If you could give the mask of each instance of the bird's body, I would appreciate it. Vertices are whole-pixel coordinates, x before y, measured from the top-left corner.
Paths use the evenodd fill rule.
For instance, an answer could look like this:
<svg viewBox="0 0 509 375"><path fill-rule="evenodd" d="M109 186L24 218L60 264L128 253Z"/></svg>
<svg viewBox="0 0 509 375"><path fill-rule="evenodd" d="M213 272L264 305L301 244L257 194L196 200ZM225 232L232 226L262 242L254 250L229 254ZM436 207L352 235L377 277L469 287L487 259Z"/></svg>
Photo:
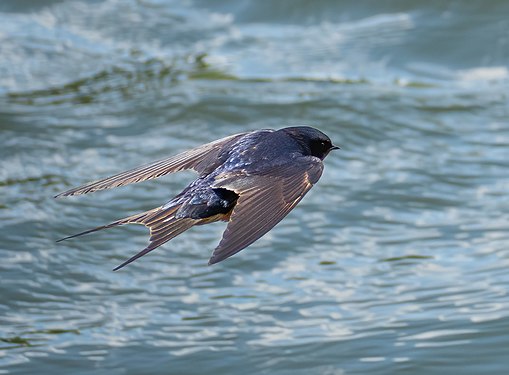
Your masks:
<svg viewBox="0 0 509 375"><path fill-rule="evenodd" d="M284 217L303 197L321 175L323 167L322 161L330 150L337 148L326 135L311 127L292 127L278 130L262 130L234 135L150 164L61 193L57 196L77 195L154 178L184 169L195 169L200 175L192 182L179 194L162 206L67 238L74 237L102 229L130 223L142 224L150 228L151 235L149 246L116 268L120 268L158 247L193 226L222 220L229 222L222 239L208 263L213 264L225 259L246 247L266 233Z"/></svg>

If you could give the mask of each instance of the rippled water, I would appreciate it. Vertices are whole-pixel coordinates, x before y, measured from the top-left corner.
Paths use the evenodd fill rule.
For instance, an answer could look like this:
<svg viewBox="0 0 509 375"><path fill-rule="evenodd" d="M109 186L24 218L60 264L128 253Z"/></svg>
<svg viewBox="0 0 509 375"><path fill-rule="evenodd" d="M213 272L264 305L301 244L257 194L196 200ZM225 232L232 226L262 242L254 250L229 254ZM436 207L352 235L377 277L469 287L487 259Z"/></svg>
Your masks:
<svg viewBox="0 0 509 375"><path fill-rule="evenodd" d="M506 374L509 363L509 124L509 3L501 1L436 2L394 1L361 2L307 1L23 1L0 2L0 277L0 373L107 374L326 374L397 373ZM264 238L227 261L208 268L207 261L222 232L224 224L197 227L121 271L110 270L146 244L146 230L137 226L117 228L56 245L55 239L163 204L194 177L189 173L171 175L160 180L80 197L53 200L58 191L237 132L261 128L276 128L296 124L312 124L327 133L343 149L327 158L324 176L293 213Z"/></svg>

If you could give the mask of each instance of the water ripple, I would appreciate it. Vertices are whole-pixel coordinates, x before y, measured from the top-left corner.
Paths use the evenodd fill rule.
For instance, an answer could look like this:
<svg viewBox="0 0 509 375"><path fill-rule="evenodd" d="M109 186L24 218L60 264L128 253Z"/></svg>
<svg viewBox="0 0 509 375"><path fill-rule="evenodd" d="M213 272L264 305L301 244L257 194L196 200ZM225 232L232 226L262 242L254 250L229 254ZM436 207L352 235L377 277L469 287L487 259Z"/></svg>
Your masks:
<svg viewBox="0 0 509 375"><path fill-rule="evenodd" d="M505 374L509 301L508 215L508 97L506 4L453 3L446 5L378 2L368 9L354 2L272 4L270 10L255 2L107 1L92 5L76 0L0 7L0 126L1 253L0 316L0 373L90 373L199 373L205 368L218 373L275 374L426 373ZM327 159L323 178L290 215L268 235L228 261L209 268L205 265L225 225L217 224L193 229L119 273L110 269L146 244L146 228L119 228L56 245L55 239L161 204L183 188L193 175L185 172L156 181L74 199L54 200L50 197L68 187L123 170L235 132L308 123L325 131L343 149Z"/></svg>

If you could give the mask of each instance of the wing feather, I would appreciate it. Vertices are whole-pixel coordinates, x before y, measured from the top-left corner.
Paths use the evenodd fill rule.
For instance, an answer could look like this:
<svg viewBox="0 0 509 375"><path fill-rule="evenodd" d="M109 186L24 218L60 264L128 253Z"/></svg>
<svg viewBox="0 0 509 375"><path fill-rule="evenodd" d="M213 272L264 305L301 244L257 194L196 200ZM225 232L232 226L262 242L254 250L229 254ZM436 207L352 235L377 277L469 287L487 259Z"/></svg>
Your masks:
<svg viewBox="0 0 509 375"><path fill-rule="evenodd" d="M170 157L163 159L105 178L68 190L57 195L55 197L79 195L126 185L160 177L167 174L188 169L192 169L200 173L216 163L219 154L247 133L240 133L217 140Z"/></svg>
<svg viewBox="0 0 509 375"><path fill-rule="evenodd" d="M300 201L319 178L323 169L323 165L320 159L312 157L305 157L305 161L277 167L264 175L248 176L241 177L237 174L231 178L227 176L214 186L230 189L239 194L239 198L234 208L227 227L220 243L213 253L208 264L215 264L235 254L251 244L268 232L284 218Z"/></svg>

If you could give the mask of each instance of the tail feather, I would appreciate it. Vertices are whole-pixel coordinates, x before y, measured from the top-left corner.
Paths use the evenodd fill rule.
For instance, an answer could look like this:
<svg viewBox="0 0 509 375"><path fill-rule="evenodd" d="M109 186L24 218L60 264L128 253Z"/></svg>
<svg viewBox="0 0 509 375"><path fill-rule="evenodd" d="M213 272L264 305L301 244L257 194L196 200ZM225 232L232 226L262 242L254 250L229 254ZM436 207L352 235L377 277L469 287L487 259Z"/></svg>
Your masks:
<svg viewBox="0 0 509 375"><path fill-rule="evenodd" d="M176 219L171 220L171 225L167 226L165 230L159 231L155 233L153 232L153 228L157 228L157 226L151 226L151 231L150 244L144 249L113 269L113 271L117 271L135 260L145 255L180 234L189 229L196 224L196 220L187 218L181 219Z"/></svg>
<svg viewBox="0 0 509 375"><path fill-rule="evenodd" d="M194 225L198 223L198 220L187 218L176 218L175 214L179 207L178 206L167 208L158 207L148 211L115 221L109 224L101 226L76 234L63 238L57 241L58 242L83 235L104 229L127 224L140 224L144 225L150 229L150 244L144 249L115 268L114 272L160 246L180 234L189 229Z"/></svg>
<svg viewBox="0 0 509 375"><path fill-rule="evenodd" d="M121 225L128 224L142 224L147 226L146 222L152 217L162 211L161 207L158 207L151 210L118 220L108 224L94 228L72 235L63 238L56 241L59 242L91 233L101 230L114 227Z"/></svg>

